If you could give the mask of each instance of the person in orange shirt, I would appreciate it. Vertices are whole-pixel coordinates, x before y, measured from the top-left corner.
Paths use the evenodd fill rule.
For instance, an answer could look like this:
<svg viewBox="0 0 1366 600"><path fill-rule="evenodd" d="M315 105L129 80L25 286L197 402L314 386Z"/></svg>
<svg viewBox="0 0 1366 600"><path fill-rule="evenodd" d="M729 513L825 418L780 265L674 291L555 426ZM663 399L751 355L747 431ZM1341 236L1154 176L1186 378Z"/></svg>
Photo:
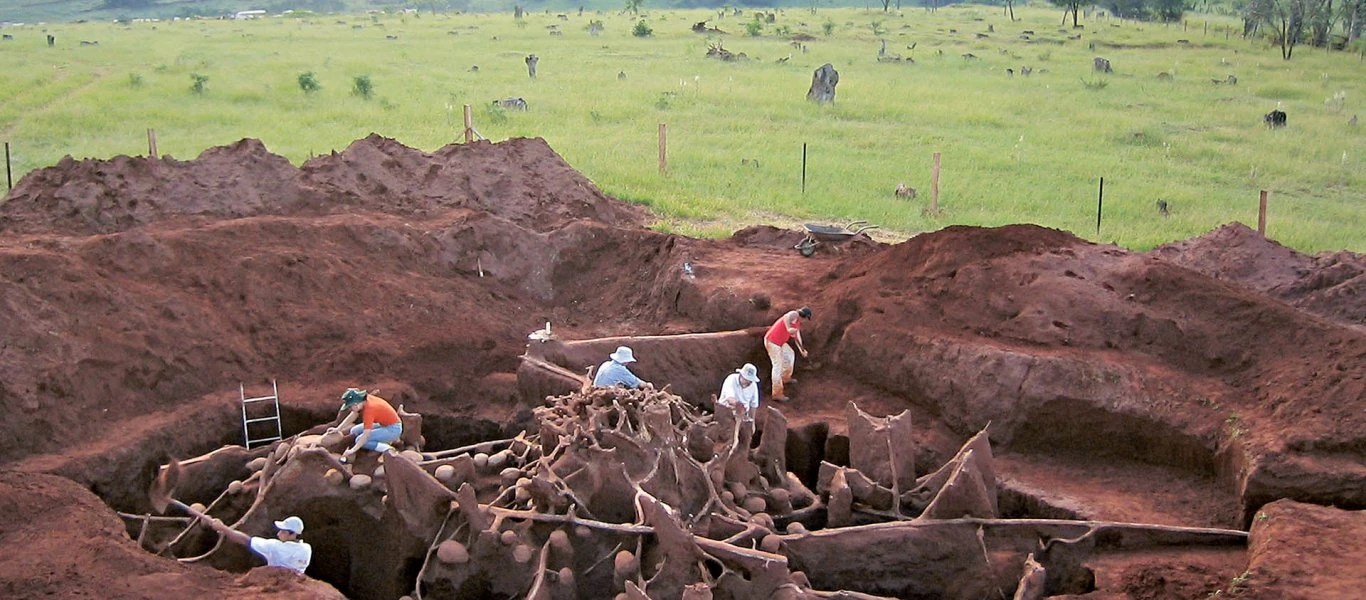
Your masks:
<svg viewBox="0 0 1366 600"><path fill-rule="evenodd" d="M393 449L391 443L399 439L403 431L401 421L395 409L384 399L355 388L349 388L341 397L343 403L342 409L351 411L334 430L341 431L348 431L355 436L355 443L343 453L344 462L362 448L373 451L387 452ZM357 425L357 419L362 421Z"/></svg>
<svg viewBox="0 0 1366 600"><path fill-rule="evenodd" d="M784 394L784 384L793 381L792 375L795 364L795 357L788 342L793 341L804 359L808 354L802 340L800 329L802 319L812 319L812 310L808 307L803 307L798 310L788 311L771 326L764 337L764 345L772 364L772 401L782 402L789 400Z"/></svg>

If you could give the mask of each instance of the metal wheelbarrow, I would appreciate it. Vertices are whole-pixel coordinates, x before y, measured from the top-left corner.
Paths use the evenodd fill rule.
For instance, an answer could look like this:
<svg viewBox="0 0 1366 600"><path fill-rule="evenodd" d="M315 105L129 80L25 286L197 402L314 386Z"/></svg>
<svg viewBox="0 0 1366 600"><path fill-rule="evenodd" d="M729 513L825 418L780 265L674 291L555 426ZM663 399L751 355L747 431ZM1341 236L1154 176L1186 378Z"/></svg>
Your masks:
<svg viewBox="0 0 1366 600"><path fill-rule="evenodd" d="M806 234L805 238L794 246L803 256L808 257L812 256L817 248L822 242L829 243L837 243L846 241L869 230L879 228L875 225L867 225L865 220L854 221L843 227L806 223L804 227Z"/></svg>

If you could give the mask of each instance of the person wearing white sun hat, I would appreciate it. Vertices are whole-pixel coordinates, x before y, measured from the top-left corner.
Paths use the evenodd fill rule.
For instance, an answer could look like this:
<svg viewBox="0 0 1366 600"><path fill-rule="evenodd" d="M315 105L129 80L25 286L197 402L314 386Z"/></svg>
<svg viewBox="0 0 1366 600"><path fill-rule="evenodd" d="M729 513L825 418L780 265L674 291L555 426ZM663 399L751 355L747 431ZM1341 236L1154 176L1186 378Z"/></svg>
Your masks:
<svg viewBox="0 0 1366 600"><path fill-rule="evenodd" d="M747 362L744 366L730 374L723 383L717 403L721 405L730 406L743 411L745 420L752 420L759 403L759 378L756 366Z"/></svg>
<svg viewBox="0 0 1366 600"><path fill-rule="evenodd" d="M631 348L626 346L619 346L609 359L599 367L593 381L593 387L602 388L618 386L622 386L633 389L653 387L651 383L639 379L626 365L636 361Z"/></svg>
<svg viewBox="0 0 1366 600"><path fill-rule="evenodd" d="M301 574L305 572L311 561L312 547L300 538L304 528L303 520L296 516L291 516L279 521L275 521L276 535L275 539L250 536L231 528L218 519L206 516L202 522L232 542L245 546L255 554L266 560L267 566L287 568Z"/></svg>

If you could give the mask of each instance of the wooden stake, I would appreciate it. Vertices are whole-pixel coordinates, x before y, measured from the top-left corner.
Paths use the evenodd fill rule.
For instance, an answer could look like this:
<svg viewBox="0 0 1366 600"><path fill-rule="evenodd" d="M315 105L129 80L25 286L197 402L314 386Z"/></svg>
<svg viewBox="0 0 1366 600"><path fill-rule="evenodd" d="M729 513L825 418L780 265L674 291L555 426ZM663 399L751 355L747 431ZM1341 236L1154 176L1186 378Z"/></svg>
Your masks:
<svg viewBox="0 0 1366 600"><path fill-rule="evenodd" d="M932 204L931 209L936 215L939 210L939 182L941 162L941 153L935 152L933 156L931 191Z"/></svg>
<svg viewBox="0 0 1366 600"><path fill-rule="evenodd" d="M658 129L658 151L659 171L660 175L667 175L667 131L666 124L660 123Z"/></svg>
<svg viewBox="0 0 1366 600"><path fill-rule="evenodd" d="M4 142L5 154L5 158L7 181L7 190L12 188L12 176L10 154L10 142Z"/></svg>
<svg viewBox="0 0 1366 600"><path fill-rule="evenodd" d="M467 104L463 106L464 126L464 137L466 143L470 143L474 140L473 133L473 127L471 106Z"/></svg>
<svg viewBox="0 0 1366 600"><path fill-rule="evenodd" d="M1265 190L1261 190L1260 195L1258 219L1258 233L1265 237L1266 230L1267 212L1268 200L1269 192Z"/></svg>
<svg viewBox="0 0 1366 600"><path fill-rule="evenodd" d="M802 159L801 182L801 191L804 196L806 189L807 159L807 143L804 142L802 149Z"/></svg>
<svg viewBox="0 0 1366 600"><path fill-rule="evenodd" d="M156 133L154 129L149 128L147 131L148 139L149 151L148 158L157 158L158 156Z"/></svg>

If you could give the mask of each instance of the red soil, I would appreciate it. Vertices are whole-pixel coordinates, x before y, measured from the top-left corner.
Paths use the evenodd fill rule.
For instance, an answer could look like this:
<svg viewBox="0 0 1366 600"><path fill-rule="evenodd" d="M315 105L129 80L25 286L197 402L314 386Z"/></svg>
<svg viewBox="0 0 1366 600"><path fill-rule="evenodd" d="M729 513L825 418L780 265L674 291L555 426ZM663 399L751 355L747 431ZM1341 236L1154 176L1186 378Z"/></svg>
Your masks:
<svg viewBox="0 0 1366 600"><path fill-rule="evenodd" d="M297 168L249 139L191 160L127 158L63 162L25 177L0 206L0 469L0 505L19 522L0 532L8 559L0 569L0 593L10 598L61 595L216 597L325 594L307 584L254 575L243 579L142 554L107 507L58 474L94 491L116 510L148 511L143 493L157 463L241 441L236 388L281 382L287 435L332 417L342 388L370 386L428 416L428 434L442 447L477 440L530 415L513 376L529 332L549 321L563 339L726 330L765 325L793 306L811 305L816 313L805 332L812 359L799 361L792 405L782 407L793 429L824 423L838 437L848 400L877 415L911 409L925 470L989 421L1001 477L1047 490L1088 518L1223 527L1248 526L1264 504L1283 498L1350 509L1366 508L1366 345L1363 258L1348 252L1307 258L1235 225L1145 254L1086 242L1067 233L1025 225L991 229L952 227L890 247L861 241L825 245L809 260L791 250L801 235L761 226L725 240L695 240L649 231L645 212L604 195L538 139L450 146L427 154L374 135ZM1212 560L1144 557L1097 570L1098 589L1135 597L1205 597L1211 581L1232 578L1248 566L1221 554ZM1320 533L1296 535L1292 519L1276 553L1317 546ZM1251 578L1239 597L1279 597L1274 580ZM1321 574L1335 581L1362 581L1362 567L1343 564ZM1360 553L1359 537L1342 542L1342 555ZM691 374L719 384L725 372Z"/></svg>

